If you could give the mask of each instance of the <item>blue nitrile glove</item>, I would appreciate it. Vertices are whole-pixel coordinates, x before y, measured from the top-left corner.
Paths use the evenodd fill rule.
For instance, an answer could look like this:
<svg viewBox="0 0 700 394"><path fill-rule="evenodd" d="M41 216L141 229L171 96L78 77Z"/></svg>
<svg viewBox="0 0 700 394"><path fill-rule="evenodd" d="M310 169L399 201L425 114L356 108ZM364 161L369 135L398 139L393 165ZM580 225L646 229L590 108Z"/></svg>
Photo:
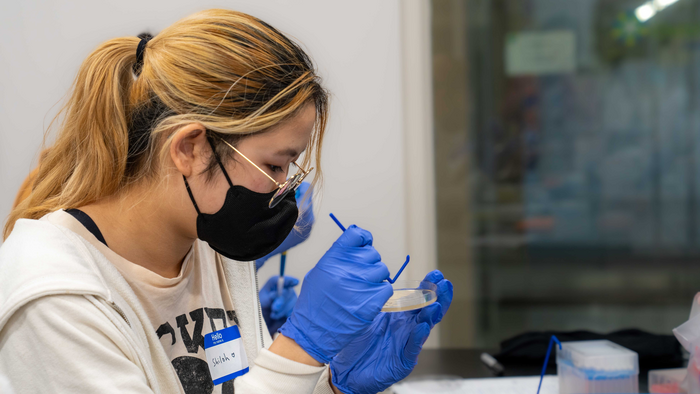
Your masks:
<svg viewBox="0 0 700 394"><path fill-rule="evenodd" d="M315 220L313 212L313 205L312 201L313 193L313 189L309 190L311 185L307 182L302 182L297 189L295 193L296 199L300 214L297 220L295 227L286 238L283 243L270 253L256 261L256 266L259 270L269 258L288 250L309 238L311 230ZM306 195L308 189L308 197Z"/></svg>
<svg viewBox="0 0 700 394"><path fill-rule="evenodd" d="M316 360L322 363L329 363L332 358L358 335L366 330L371 324L393 292L392 286L384 281L389 275L388 269L373 246L371 233L353 225L344 232L324 255L312 270L307 273L296 305L291 315L278 332L292 339Z"/></svg>
<svg viewBox="0 0 700 394"><path fill-rule="evenodd" d="M373 324L341 351L330 363L333 384L342 392L355 394L376 393L380 392L409 375L417 363L418 356L433 326L441 320L449 308L453 295L453 287L440 271L436 270L426 275L425 280L437 284L437 302L419 310L393 313L382 313L374 320Z"/></svg>
<svg viewBox="0 0 700 394"><path fill-rule="evenodd" d="M297 299L297 295L293 287L299 284L299 280L295 278L287 276L284 277L284 289L281 296L278 295L277 284L279 276L272 276L266 283L260 291L260 300L263 317L272 336L283 325L291 314Z"/></svg>

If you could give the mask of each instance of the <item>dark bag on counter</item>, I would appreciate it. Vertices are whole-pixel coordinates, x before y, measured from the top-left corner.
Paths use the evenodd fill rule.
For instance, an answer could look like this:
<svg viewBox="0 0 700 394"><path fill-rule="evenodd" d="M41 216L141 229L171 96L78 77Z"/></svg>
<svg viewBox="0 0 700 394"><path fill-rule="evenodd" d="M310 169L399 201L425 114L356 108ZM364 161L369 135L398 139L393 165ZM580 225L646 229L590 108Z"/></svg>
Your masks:
<svg viewBox="0 0 700 394"><path fill-rule="evenodd" d="M637 329L627 329L604 334L587 331L559 332L555 331L535 332L524 333L501 342L500 352L494 356L498 361L506 365L510 364L531 365L542 365L551 336L555 335L561 342L606 339L618 344L637 353L639 357L639 363L640 369L647 370L651 369L678 368L683 366L683 355L680 344L673 335L663 335L653 334ZM556 362L555 350L553 347L548 366L554 366Z"/></svg>

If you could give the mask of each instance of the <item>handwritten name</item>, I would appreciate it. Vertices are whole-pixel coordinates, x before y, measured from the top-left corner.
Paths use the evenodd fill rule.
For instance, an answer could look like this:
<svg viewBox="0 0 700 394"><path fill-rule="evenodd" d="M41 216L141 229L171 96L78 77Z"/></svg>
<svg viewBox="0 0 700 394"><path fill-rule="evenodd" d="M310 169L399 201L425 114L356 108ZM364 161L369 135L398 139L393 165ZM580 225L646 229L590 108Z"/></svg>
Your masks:
<svg viewBox="0 0 700 394"><path fill-rule="evenodd" d="M225 353L220 356L212 358L212 366L216 366L220 364L222 364L228 361L231 361L232 358L235 358L235 353L231 352L233 353L230 353L230 358Z"/></svg>

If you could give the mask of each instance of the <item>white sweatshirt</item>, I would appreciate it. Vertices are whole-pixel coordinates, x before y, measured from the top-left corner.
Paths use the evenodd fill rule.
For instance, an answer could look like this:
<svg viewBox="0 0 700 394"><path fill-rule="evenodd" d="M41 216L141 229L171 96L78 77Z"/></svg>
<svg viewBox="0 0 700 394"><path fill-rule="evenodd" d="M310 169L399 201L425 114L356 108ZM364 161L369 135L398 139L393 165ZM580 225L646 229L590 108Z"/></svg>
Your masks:
<svg viewBox="0 0 700 394"><path fill-rule="evenodd" d="M117 269L88 241L64 227L52 223L45 217L40 220L18 220L13 231L0 249L0 376L5 376L17 394L58 392L85 393L184 393L178 377L137 297ZM257 278L254 262L237 262L214 253L222 261L232 300L240 323L239 327L251 371L235 380L235 394L298 393L331 394L327 367L314 367L291 361L266 350L272 342L262 317L257 296Z"/></svg>

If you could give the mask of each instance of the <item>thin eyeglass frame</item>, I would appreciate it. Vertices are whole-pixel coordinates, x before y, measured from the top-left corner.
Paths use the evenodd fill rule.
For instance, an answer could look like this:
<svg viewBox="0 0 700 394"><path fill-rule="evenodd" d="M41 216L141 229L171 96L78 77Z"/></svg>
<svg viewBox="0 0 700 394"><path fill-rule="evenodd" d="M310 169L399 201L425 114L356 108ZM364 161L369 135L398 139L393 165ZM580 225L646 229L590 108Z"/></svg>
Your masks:
<svg viewBox="0 0 700 394"><path fill-rule="evenodd" d="M293 160L292 162L299 170L296 174L286 179L284 183L281 184L278 182L265 171L248 158L232 145L221 137L217 136L222 141L262 173L276 185L279 191L270 199L269 208L273 208L275 206L290 192L295 191L309 173L314 169L313 167L306 171ZM300 177L294 181L297 183L290 188L283 192L283 194L279 194L291 179L292 180L298 177Z"/></svg>

